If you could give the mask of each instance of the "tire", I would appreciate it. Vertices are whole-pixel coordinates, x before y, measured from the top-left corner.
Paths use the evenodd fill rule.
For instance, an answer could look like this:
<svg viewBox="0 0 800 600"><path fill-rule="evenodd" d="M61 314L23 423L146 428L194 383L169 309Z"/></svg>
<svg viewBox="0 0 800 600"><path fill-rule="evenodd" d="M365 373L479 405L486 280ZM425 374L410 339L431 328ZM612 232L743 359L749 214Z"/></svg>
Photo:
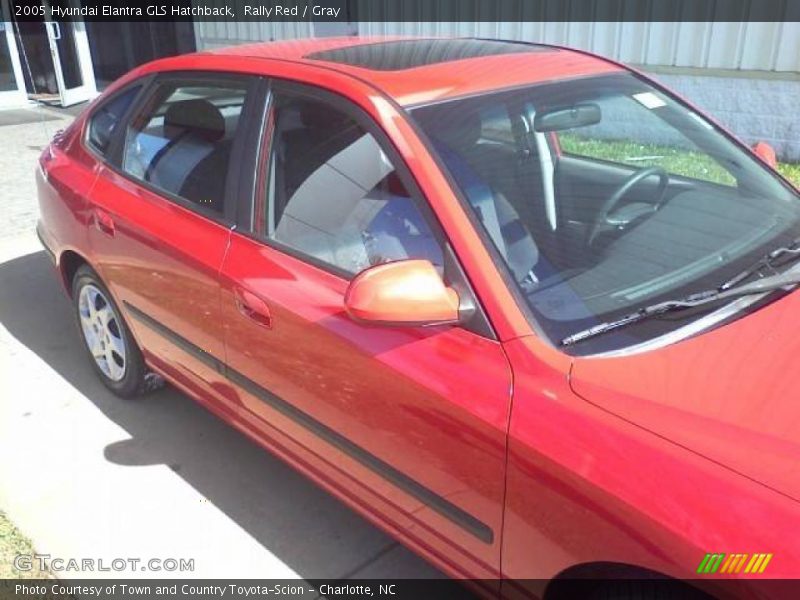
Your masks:
<svg viewBox="0 0 800 600"><path fill-rule="evenodd" d="M131 398L160 386L154 384L158 377L148 372L142 354L109 291L94 271L87 265L83 265L76 270L72 285L72 294L75 319L80 338L94 369L106 387L119 397Z"/></svg>

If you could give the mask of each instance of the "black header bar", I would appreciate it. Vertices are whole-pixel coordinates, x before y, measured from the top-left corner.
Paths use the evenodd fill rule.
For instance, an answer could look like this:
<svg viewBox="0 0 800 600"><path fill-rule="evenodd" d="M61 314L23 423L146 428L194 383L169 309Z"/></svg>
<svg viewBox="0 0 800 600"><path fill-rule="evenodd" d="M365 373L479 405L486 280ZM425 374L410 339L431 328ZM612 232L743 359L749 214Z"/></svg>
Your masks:
<svg viewBox="0 0 800 600"><path fill-rule="evenodd" d="M800 22L800 0L468 0L179 0L171 2L134 0L123 2L106 0L11 0L11 18L18 21L38 21L44 17L58 22L79 18L88 21L210 21L233 22L332 22L349 23L373 21L378 22L678 22L684 21L717 22L733 21Z"/></svg>

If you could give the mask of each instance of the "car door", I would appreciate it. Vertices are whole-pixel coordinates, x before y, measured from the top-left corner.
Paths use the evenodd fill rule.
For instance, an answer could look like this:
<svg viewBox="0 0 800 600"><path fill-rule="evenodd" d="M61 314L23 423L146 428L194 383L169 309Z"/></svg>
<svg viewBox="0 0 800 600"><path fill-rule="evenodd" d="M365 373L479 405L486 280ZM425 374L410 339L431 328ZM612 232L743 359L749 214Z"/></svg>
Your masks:
<svg viewBox="0 0 800 600"><path fill-rule="evenodd" d="M97 180L90 197L91 223L89 236L96 267L121 305L148 359L201 399L224 398L224 380L221 374L224 350L220 311L218 273L227 247L235 209L236 155L242 153L249 107L258 79L198 73L160 75L150 82L124 126L118 126L109 148L104 152ZM92 126L86 143L97 153L101 150L91 136Z"/></svg>
<svg viewBox="0 0 800 600"><path fill-rule="evenodd" d="M280 83L273 86L268 131L250 227L241 226L233 233L220 276L228 369L251 426L342 497L425 549L430 556L467 575L489 578L499 574L499 549L504 483L505 448L511 384L508 363L449 246L408 171L379 127L345 99L307 86ZM461 293L462 303L475 303L477 312L466 326L378 327L356 323L344 313L344 295L351 277L373 264L407 258L428 258Z"/></svg>

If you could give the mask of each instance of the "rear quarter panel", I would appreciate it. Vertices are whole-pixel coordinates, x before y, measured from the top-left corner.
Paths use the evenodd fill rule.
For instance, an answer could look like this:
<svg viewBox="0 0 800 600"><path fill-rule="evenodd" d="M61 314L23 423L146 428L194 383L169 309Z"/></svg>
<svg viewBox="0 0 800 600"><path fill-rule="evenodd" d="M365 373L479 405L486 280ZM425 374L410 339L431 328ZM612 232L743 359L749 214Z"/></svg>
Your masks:
<svg viewBox="0 0 800 600"><path fill-rule="evenodd" d="M59 266L66 250L76 252L91 262L86 228L91 224L91 214L86 200L95 182L97 173L95 158L82 147L79 140L83 126L83 118L79 118L63 135L57 135L53 142L47 146L40 156L35 175L40 213L39 232L44 243L54 253ZM65 281L68 290L70 283Z"/></svg>

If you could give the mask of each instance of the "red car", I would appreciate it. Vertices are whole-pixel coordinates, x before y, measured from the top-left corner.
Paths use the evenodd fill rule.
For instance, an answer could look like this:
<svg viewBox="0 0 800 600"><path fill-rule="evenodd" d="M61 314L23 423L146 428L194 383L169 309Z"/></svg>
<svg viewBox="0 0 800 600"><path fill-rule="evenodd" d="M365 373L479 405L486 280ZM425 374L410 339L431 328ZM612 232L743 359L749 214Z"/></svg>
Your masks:
<svg viewBox="0 0 800 600"><path fill-rule="evenodd" d="M100 378L119 396L134 396L160 376L221 416L453 577L471 578L485 595L556 594L563 579L584 576L696 578L700 587L731 578L745 591L757 579L800 577L798 434L800 419L800 295L791 292L800 280L800 202L797 191L756 154L690 105L639 73L591 54L550 46L476 39L372 39L346 38L260 44L170 58L142 66L113 84L43 152L37 175L41 216L38 231L73 302L83 340Z"/></svg>

